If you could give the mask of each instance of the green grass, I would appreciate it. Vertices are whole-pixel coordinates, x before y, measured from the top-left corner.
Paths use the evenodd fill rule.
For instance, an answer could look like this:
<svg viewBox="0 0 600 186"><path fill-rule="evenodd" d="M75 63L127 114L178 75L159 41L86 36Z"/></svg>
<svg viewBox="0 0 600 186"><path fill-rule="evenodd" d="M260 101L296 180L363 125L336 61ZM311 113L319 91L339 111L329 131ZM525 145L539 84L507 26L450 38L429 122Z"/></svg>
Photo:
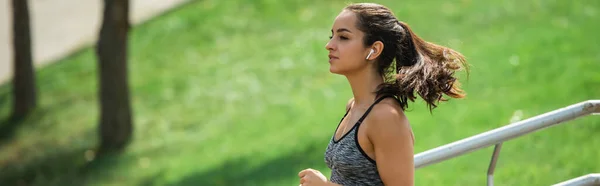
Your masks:
<svg viewBox="0 0 600 186"><path fill-rule="evenodd" d="M20 127L0 147L0 183L30 183L34 185L63 185L87 183L95 185L297 185L297 172L310 166L329 174L323 160L324 150L341 116L351 92L345 78L329 73L325 46L332 22L346 1L287 1L283 3L274 0L236 1L203 0L194 2L133 29L131 37L129 72L135 129L133 142L124 155L103 159L86 170L85 151L95 148L98 113L96 61L93 51L89 48L37 71L40 106L31 116L18 123ZM416 136L416 153L508 124L512 115L518 110L527 118L585 100L600 99L600 35L600 1L469 1L376 1L393 9L398 17L409 24L424 39L457 49L467 57L472 67L469 81L461 75L468 98L444 103L431 115L420 100L407 113ZM496 185L548 185L600 170L596 160L600 152L600 120L596 117L587 117L504 143L496 171ZM417 170L416 185L484 185L492 147ZM0 85L0 125L13 124L7 120L11 108L10 85Z"/></svg>

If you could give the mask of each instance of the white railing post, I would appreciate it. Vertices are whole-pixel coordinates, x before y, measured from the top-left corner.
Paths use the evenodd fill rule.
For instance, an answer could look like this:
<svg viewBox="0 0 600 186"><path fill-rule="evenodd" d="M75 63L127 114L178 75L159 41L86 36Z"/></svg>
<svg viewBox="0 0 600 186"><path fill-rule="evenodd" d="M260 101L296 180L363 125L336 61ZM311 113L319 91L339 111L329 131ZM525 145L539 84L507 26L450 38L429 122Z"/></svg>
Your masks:
<svg viewBox="0 0 600 186"><path fill-rule="evenodd" d="M500 144L496 144L494 149L493 153L487 173L488 177L487 185L489 186L493 186L493 177L496 165L499 155L502 145L502 143L498 143Z"/></svg>

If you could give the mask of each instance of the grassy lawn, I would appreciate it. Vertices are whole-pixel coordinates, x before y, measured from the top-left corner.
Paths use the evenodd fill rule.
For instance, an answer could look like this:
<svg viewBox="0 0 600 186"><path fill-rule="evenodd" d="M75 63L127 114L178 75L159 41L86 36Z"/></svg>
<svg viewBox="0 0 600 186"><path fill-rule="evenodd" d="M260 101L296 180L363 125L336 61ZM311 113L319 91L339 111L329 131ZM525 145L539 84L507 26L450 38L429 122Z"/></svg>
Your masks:
<svg viewBox="0 0 600 186"><path fill-rule="evenodd" d="M333 20L347 1L276 1L272 0L236 1L201 0L187 5L145 24L133 28L130 49L130 84L134 115L135 133L133 142L125 154L96 161L90 168L82 169L96 142L96 129L98 117L96 60L92 48L85 49L37 72L40 106L32 115L19 123L20 127L0 144L0 183L30 183L34 185L174 185L296 185L298 171L311 166L329 175L323 159L324 150L352 94L344 77L330 74L328 70L326 44ZM585 100L600 99L600 17L600 1L516 1L480 1L464 0L452 2L433 0L425 2L414 0L402 1L381 0L375 1L392 8L400 19L406 22L424 39L455 48L464 54L472 65L469 79L461 75L468 98L444 103L430 115L422 101L415 103L407 113L416 136L416 153L508 124L514 113L521 113L524 119ZM496 185L548 185L600 170L597 160L600 153L600 118L596 116L580 119L505 143L496 171ZM417 170L416 185L485 185L487 168L493 148L489 148ZM0 86L0 125L9 125L11 87L7 84Z"/></svg>

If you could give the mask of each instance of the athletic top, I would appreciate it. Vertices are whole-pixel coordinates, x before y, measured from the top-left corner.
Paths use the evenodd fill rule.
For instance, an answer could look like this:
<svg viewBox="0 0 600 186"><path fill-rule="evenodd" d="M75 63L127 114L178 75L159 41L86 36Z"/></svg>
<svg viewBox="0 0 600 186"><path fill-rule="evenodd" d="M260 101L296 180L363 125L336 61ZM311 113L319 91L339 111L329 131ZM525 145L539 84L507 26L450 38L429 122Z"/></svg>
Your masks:
<svg viewBox="0 0 600 186"><path fill-rule="evenodd" d="M360 126L373 107L373 106L389 96L383 96L376 100L365 112L362 116L349 131L336 141L335 136L340 125L343 120L347 115L350 109L348 109L338 125L333 136L326 149L325 156L325 161L327 165L331 170L331 174L330 181L339 184L346 186L373 185L383 185L383 183L378 172L375 161L369 157L367 155L360 146L357 138Z"/></svg>

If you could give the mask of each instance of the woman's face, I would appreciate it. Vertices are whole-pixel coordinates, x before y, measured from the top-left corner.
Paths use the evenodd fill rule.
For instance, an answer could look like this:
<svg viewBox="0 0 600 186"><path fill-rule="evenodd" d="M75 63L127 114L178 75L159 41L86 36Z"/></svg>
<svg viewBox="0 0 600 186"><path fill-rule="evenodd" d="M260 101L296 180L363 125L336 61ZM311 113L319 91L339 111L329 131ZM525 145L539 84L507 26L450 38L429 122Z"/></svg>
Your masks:
<svg viewBox="0 0 600 186"><path fill-rule="evenodd" d="M366 58L369 52L368 48L364 47L363 42L364 33L356 27L357 22L357 18L353 12L345 10L344 9L336 18L333 25L331 38L325 47L329 52L330 72L337 74L347 75L365 68L368 66Z"/></svg>

